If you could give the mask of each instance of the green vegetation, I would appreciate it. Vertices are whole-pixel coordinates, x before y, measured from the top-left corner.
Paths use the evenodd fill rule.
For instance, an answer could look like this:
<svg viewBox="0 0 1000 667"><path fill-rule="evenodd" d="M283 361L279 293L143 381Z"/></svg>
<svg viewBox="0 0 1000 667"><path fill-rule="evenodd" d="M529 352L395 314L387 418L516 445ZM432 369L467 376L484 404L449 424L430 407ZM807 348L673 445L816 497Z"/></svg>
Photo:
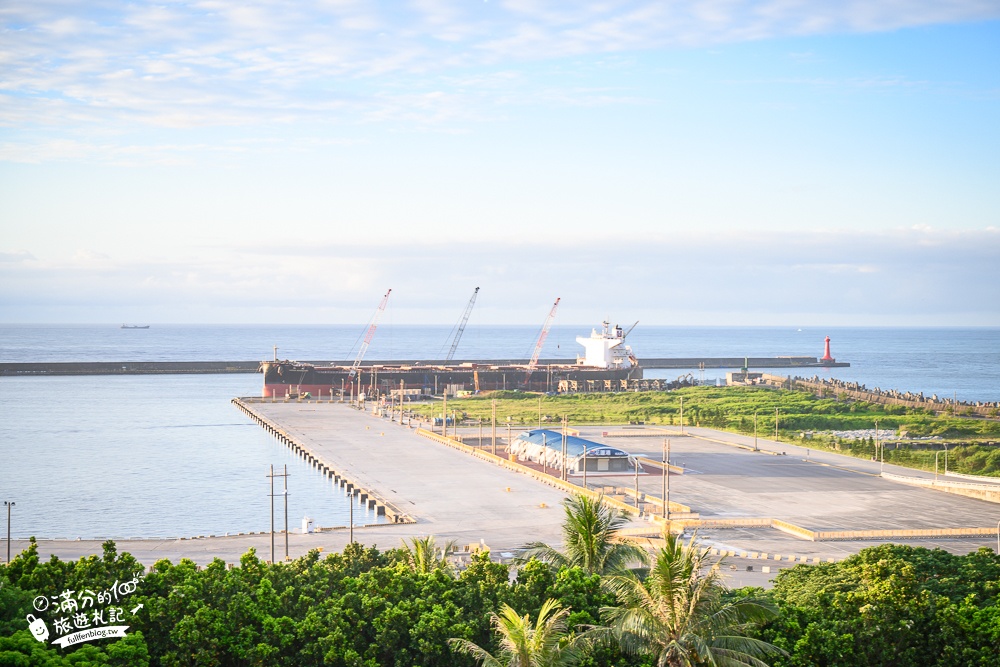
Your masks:
<svg viewBox="0 0 1000 667"><path fill-rule="evenodd" d="M986 548L962 557L937 550L889 545L869 548L839 564L798 565L779 574L774 590L746 589L727 591L719 585L717 568L704 571L701 554L674 541L659 553L647 579L591 576L578 567L553 567L535 560L522 565L512 583L507 568L480 553L461 574L413 571L404 548L385 552L355 544L322 558L316 550L295 561L270 565L259 560L251 549L232 570L219 560L201 569L189 561L156 563L123 606L142 604L124 639L95 641L64 650L38 643L27 628L33 598L65 591L102 590L142 573L143 567L108 541L102 555L71 562L40 558L35 544L0 569L0 666L25 666L292 666L385 667L411 665L475 665L476 659L452 648L478 646L505 664L526 664L510 659L513 652L530 649L540 665L576 661L585 667L648 667L654 664L708 664L710 652L719 664L742 664L720 658L767 651L763 641L788 653L763 656L772 667L906 665L944 667L1000 667L1000 557ZM617 642L588 642L585 656L577 650L597 634L611 635ZM607 622L611 631L587 633L586 629Z"/></svg>
<svg viewBox="0 0 1000 667"><path fill-rule="evenodd" d="M575 496L563 502L566 515L563 526L564 551L559 551L546 544L537 542L526 545L523 556L526 560L533 558L560 567L579 567L589 574L607 575L621 572L631 565L648 563L647 553L629 542L618 540L617 532L630 523L630 519L623 513L603 503L600 497L596 500L586 496Z"/></svg>
<svg viewBox="0 0 1000 667"><path fill-rule="evenodd" d="M940 449L949 445L949 470L968 474L1000 475L1000 446L986 446L983 441L1000 441L1000 420L934 414L918 409L831 398L819 398L808 392L758 387L691 387L668 392L597 393L544 396L519 392L498 392L448 401L448 410L473 421L491 419L491 399L497 398L498 427L505 427L508 421L517 429L537 426L540 414L543 425L556 425L565 416L570 424L626 424L632 422L680 426L682 398L684 423L752 435L757 414L757 431L761 437L773 438L777 419L779 440L819 449L829 449L864 458L874 457L874 441L847 440L817 433L813 438L802 438L805 433L874 429L877 421L880 429L903 430L911 439L938 435L942 440L919 444ZM934 469L934 450L890 445L885 450L885 461L918 468ZM414 406L414 411L427 417L440 416L441 403Z"/></svg>
<svg viewBox="0 0 1000 667"><path fill-rule="evenodd" d="M528 615L521 616L509 605L503 604L499 613L491 613L491 619L499 644L499 658L474 643L463 639L453 639L448 642L456 652L472 656L484 667L568 667L579 664L584 657L585 645L582 635L575 635L568 630L566 623L570 610L561 607L557 600L547 599L538 613L537 621L533 623Z"/></svg>
<svg viewBox="0 0 1000 667"><path fill-rule="evenodd" d="M785 652L762 640L745 636L745 630L777 616L776 608L769 603L743 596L734 600L726 598L718 563L709 564L706 549L698 548L693 537L686 546L678 536L667 533L664 537L665 546L659 550L648 576L642 581L630 573L607 578L606 587L615 594L618 605L603 610L614 636L628 654L653 656L656 665L679 667L702 664L763 665L762 659Z"/></svg>

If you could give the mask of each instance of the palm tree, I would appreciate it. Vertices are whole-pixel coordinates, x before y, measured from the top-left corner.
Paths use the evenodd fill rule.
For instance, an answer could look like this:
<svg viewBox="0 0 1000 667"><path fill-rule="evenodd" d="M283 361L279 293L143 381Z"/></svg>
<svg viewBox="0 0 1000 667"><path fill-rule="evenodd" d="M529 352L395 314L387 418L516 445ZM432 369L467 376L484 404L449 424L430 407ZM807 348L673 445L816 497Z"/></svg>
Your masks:
<svg viewBox="0 0 1000 667"><path fill-rule="evenodd" d="M451 574L453 569L446 559L447 554L454 548L455 540L450 540L441 548L437 548L434 536L428 536L423 538L413 537L408 545L404 540L403 546L407 563L413 571L426 574L439 570Z"/></svg>
<svg viewBox="0 0 1000 667"><path fill-rule="evenodd" d="M526 560L534 558L557 566L580 567L590 574L598 573L602 575L624 571L630 563L647 563L648 559L646 552L635 544L618 540L617 533L630 522L625 514L604 504L602 494L595 498L581 495L566 499L564 505L566 516L563 526L563 536L564 550L561 552L542 542L535 542L525 546L521 559Z"/></svg>
<svg viewBox="0 0 1000 667"><path fill-rule="evenodd" d="M743 666L768 667L760 658L772 654L784 654L782 650L763 641L747 637L742 633L748 626L773 618L777 611L769 604L751 600L724 602L725 586L721 583L720 562L708 567L707 549L697 548L694 537L685 545L681 539L664 530L665 546L660 549L645 582L627 574L608 578L604 584L617 598L619 606L602 609L602 614L625 653L652 655L658 667L688 667L696 665Z"/></svg>
<svg viewBox="0 0 1000 667"><path fill-rule="evenodd" d="M566 619L570 610L562 607L557 600L547 599L540 609L536 622L532 623L528 615L520 616L510 606L503 604L499 614L491 613L491 622L499 638L499 651L496 657L473 642L463 639L450 639L449 644L454 651L471 656L485 667L558 667L576 665L584 655L585 640L579 636L567 634Z"/></svg>

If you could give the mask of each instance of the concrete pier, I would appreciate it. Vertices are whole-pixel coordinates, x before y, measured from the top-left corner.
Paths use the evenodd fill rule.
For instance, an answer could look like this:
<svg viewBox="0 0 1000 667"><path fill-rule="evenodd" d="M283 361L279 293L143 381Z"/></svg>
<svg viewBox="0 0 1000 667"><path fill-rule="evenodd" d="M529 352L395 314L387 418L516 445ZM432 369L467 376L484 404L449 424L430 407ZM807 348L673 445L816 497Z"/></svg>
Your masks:
<svg viewBox="0 0 1000 667"><path fill-rule="evenodd" d="M864 548L887 540L965 553L981 546L996 547L1000 504L962 497L881 478L879 463L706 428L640 427L577 426L582 437L613 445L654 463L661 458L664 438L671 439L671 470L669 482L673 529L697 530L700 539L739 567L731 577L732 585L765 585L780 569L797 563L839 560ZM440 540L455 539L461 545L487 544L496 558L536 539L559 546L564 515L561 503L569 492L492 460L484 451L417 435L416 430L336 402L238 400L239 409L285 443L312 457L333 483L356 493L360 501L380 507L397 522L354 528L354 541L387 550L412 537L434 535ZM161 558L189 558L204 564L217 557L234 564L251 546L265 559L271 542L268 532L254 534L183 539L121 540L118 546L148 565ZM288 536L292 558L314 549L341 551L348 542L347 528ZM100 541L41 540L39 544L42 557L76 558L102 551ZM658 465L637 480L648 513L660 515L662 479ZM589 475L588 488L632 487L632 480ZM659 533L657 524L634 521L634 534L644 540ZM933 481L933 475L886 465L885 472ZM27 547L27 540L13 540L14 552ZM627 495L619 502L632 503L634 496Z"/></svg>

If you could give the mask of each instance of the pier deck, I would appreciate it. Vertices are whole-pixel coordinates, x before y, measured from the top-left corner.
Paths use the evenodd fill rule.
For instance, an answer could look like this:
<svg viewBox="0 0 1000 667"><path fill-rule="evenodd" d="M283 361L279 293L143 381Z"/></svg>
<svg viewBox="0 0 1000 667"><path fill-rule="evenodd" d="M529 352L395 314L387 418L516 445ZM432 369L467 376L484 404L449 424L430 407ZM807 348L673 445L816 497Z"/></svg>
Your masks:
<svg viewBox="0 0 1000 667"><path fill-rule="evenodd" d="M430 535L467 544L484 541L496 556L535 539L559 545L563 515L561 503L566 494L526 475L513 472L415 434L412 429L351 409L346 404L311 401L269 402L257 400L246 403L254 413L278 425L325 465L385 499L417 521L409 524L385 524L355 529L355 541L388 549L411 537ZM671 500L689 505L705 519L773 517L817 530L920 529L994 525L1000 518L1000 505L897 484L877 477L879 464L825 452L818 452L759 438L760 452L750 452L754 438L706 429L689 429L683 438L670 426L629 429L637 437L619 438L606 426L581 427L581 435L619 447L654 460L660 460L663 437L672 439L671 463L685 467L685 474L670 477ZM788 559L841 558L886 540L809 541L766 527L747 526L742 528L699 527L698 536L711 547L757 553L757 558L728 558L738 569L732 584L764 585L778 569L777 562L765 563L760 554L782 555L781 567L792 566ZM190 558L203 564L217 557L233 563L252 546L265 559L269 557L270 536L262 534L177 540L169 539L122 540L118 546L148 565L161 558ZM338 552L349 542L347 529L289 537L292 558L314 548ZM964 553L981 546L995 546L996 535L968 538L898 539L894 541ZM72 558L102 551L99 541L40 540L40 554ZM642 492L659 498L662 480L657 469L639 479ZM591 489L606 484L631 486L631 479L589 477ZM27 540L13 540L14 552L27 547ZM885 467L920 478L930 474ZM278 558L283 554L283 539L279 537Z"/></svg>

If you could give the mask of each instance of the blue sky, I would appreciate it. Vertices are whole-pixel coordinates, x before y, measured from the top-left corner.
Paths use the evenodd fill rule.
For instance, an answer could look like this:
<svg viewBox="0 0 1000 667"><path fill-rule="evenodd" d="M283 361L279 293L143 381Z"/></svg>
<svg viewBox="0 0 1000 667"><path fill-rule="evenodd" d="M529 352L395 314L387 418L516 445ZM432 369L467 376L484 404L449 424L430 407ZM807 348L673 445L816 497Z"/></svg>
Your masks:
<svg viewBox="0 0 1000 667"><path fill-rule="evenodd" d="M0 322L365 322L389 286L398 322L451 323L475 286L483 287L473 320L538 324L557 295L563 323L640 319L649 324L1000 325L1000 3L975 1L861 2L698 0L691 2L350 2L59 2L8 0L0 15Z"/></svg>

